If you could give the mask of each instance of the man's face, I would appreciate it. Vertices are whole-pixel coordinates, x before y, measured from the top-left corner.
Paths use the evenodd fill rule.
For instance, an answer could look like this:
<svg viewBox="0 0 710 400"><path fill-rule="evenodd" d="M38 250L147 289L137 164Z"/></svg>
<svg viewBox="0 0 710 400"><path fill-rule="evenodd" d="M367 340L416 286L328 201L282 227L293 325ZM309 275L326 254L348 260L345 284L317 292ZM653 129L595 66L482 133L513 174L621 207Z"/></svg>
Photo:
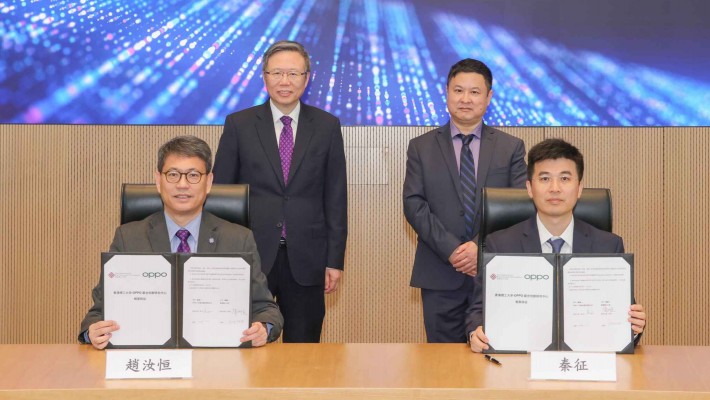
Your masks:
<svg viewBox="0 0 710 400"><path fill-rule="evenodd" d="M175 220L187 218L189 220L198 215L201 211L207 195L211 189L213 177L212 173L202 176L199 182L195 184L189 183L186 175L181 175L177 183L172 183L168 182L164 173L171 172L186 173L193 171L203 173L207 172L205 162L198 157L187 157L171 154L166 159L162 171L156 171L155 176L156 186L163 202L165 212Z"/></svg>
<svg viewBox="0 0 710 400"><path fill-rule="evenodd" d="M309 79L309 74L292 78L287 75L283 77L278 77L273 75L264 74L264 80L266 88L271 99L279 110L285 113L289 113L296 106L306 87ZM274 54L270 57L266 66L266 72L294 72L301 73L306 72L306 61L300 53L293 51L281 51Z"/></svg>
<svg viewBox="0 0 710 400"><path fill-rule="evenodd" d="M447 87L447 105L452 121L459 127L469 127L474 126L479 123L484 115L492 97L494 91L487 89L484 77L480 74L471 72L461 72L454 76L450 81Z"/></svg>
<svg viewBox="0 0 710 400"><path fill-rule="evenodd" d="M563 158L546 160L535 163L532 181L526 181L527 190L534 203L541 218L548 217L554 217L571 216L575 205L582 192L582 185L579 179L574 161Z"/></svg>

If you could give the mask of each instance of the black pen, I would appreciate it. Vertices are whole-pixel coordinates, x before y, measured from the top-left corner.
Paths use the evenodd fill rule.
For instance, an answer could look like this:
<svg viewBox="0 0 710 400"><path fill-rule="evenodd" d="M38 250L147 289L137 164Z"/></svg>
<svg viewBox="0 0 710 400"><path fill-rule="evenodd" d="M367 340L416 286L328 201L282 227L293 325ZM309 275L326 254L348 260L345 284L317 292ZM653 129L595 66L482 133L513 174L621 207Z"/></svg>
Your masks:
<svg viewBox="0 0 710 400"><path fill-rule="evenodd" d="M499 366L502 366L502 363L496 359L491 356L487 354L483 356L485 357L485 359Z"/></svg>

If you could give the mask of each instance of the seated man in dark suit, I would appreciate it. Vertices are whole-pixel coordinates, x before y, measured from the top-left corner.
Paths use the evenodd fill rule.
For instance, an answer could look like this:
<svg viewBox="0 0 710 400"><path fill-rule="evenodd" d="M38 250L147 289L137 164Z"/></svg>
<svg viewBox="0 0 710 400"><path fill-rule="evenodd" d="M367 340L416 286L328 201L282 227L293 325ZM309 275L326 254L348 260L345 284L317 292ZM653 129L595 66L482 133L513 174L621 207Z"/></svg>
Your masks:
<svg viewBox="0 0 710 400"><path fill-rule="evenodd" d="M254 259L251 271L252 313L253 325L242 333L241 342L251 341L253 346L261 346L279 337L283 324L283 318L268 288L266 278L262 271L255 241L252 232L247 228L231 223L203 210L203 206L212 185L212 153L206 142L193 136L179 136L165 143L158 152L158 164L154 176L164 207L163 211L156 212L141 221L131 222L118 227L109 252L149 252L220 253L247 252L253 254ZM113 332L120 328L117 321L102 321L103 299L101 282L91 291L94 303L82 321L78 340L83 343L90 343L98 350L107 346Z"/></svg>
<svg viewBox="0 0 710 400"><path fill-rule="evenodd" d="M547 139L531 148L528 156L526 188L538 211L536 216L506 229L495 232L487 236L485 251L493 253L624 253L622 237L598 229L581 220L573 218L573 210L582 192L583 187L581 182L584 168L583 156L576 147L560 139ZM482 274L480 274L473 293L472 305L467 311L466 322L472 352L480 352L488 348L488 340L482 328L483 318L483 305ZM639 304L630 305L629 320L637 342L646 324L646 316L643 306Z"/></svg>

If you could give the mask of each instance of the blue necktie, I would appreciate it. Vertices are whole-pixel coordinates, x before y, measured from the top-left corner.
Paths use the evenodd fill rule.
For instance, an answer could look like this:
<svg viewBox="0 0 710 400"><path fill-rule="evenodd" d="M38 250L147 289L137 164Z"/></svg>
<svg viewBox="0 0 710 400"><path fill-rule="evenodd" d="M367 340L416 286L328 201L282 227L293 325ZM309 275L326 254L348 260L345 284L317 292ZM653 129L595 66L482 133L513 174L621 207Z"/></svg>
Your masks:
<svg viewBox="0 0 710 400"><path fill-rule="evenodd" d="M565 243L564 239L560 238L554 239L554 241L551 237L547 242L552 246L553 252L553 253L558 254L561 252L562 247Z"/></svg>
<svg viewBox="0 0 710 400"><path fill-rule="evenodd" d="M473 134L466 135L458 134L462 141L462 146L460 160L460 178L463 194L463 202L465 215L467 240L473 239L474 235L474 225L476 214L476 181L475 166L473 156L469 146L474 137Z"/></svg>

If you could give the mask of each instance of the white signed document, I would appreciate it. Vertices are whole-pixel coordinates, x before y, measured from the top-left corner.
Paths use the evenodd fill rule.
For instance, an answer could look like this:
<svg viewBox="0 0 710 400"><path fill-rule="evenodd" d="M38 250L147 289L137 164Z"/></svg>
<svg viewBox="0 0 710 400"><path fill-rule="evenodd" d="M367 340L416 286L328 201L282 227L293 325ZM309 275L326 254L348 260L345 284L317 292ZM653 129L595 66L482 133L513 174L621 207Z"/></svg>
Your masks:
<svg viewBox="0 0 710 400"><path fill-rule="evenodd" d="M554 301L555 295L554 266L542 256L517 256L495 255L485 267L484 329L492 349L498 352L527 352L544 350L554 343L555 334L554 325Z"/></svg>
<svg viewBox="0 0 710 400"><path fill-rule="evenodd" d="M602 257L573 257L562 266L562 280L564 343L573 351L597 352L606 351L620 352L632 342L631 328L628 318L629 307L632 302L632 267L623 257L606 256Z"/></svg>
<svg viewBox="0 0 710 400"><path fill-rule="evenodd" d="M237 257L193 257L185 261L183 270L182 337L194 347L236 347L241 345L240 339L243 331L249 328L250 306L250 266L244 259Z"/></svg>
<svg viewBox="0 0 710 400"><path fill-rule="evenodd" d="M109 343L116 346L161 346L172 338L172 284L173 280L171 263L160 255L138 255L118 254L112 256L103 266L104 320L115 320L121 328L113 333Z"/></svg>

